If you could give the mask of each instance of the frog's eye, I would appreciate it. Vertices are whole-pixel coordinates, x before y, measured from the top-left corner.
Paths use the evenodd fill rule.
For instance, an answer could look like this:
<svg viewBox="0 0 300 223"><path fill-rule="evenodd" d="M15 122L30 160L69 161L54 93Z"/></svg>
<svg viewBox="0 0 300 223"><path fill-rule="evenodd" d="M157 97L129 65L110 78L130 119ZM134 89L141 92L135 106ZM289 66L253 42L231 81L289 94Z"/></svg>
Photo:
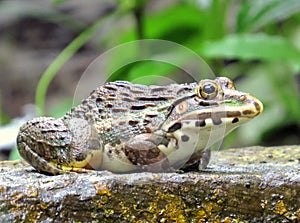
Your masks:
<svg viewBox="0 0 300 223"><path fill-rule="evenodd" d="M202 82L199 83L198 91L198 95L203 98L206 99L210 100L215 98L217 96L218 92L218 86L213 82L200 83Z"/></svg>

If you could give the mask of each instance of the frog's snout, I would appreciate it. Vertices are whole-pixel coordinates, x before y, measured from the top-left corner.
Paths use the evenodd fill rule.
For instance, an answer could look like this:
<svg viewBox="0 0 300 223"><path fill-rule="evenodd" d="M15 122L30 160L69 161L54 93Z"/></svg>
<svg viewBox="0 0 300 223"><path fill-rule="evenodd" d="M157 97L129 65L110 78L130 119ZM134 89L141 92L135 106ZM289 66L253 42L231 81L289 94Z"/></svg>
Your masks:
<svg viewBox="0 0 300 223"><path fill-rule="evenodd" d="M253 96L248 95L248 103L253 107L248 110L252 111L253 118L254 117L255 117L262 113L263 111L263 104L260 100ZM247 113L247 112L248 111L244 112Z"/></svg>

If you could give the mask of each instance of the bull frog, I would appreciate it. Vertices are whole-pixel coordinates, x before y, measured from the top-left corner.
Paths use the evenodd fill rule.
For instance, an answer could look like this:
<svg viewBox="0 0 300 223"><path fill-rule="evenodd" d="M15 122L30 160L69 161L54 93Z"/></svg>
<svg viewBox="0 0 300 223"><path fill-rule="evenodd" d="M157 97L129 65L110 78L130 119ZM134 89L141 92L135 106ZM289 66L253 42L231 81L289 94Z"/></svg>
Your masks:
<svg viewBox="0 0 300 223"><path fill-rule="evenodd" d="M220 140L235 128L257 116L263 111L263 105L259 100L249 94L236 90L232 81L225 77L219 77L214 80L204 79L197 83L171 84L164 86L134 84L124 81L109 82L95 90L77 106L73 108L61 118L43 117L34 118L21 126L17 139L19 154L38 171L54 175L73 171L78 172L94 170L107 170L119 173L142 171L165 172L181 169L186 170L200 170L207 167L210 156L210 146Z"/></svg>

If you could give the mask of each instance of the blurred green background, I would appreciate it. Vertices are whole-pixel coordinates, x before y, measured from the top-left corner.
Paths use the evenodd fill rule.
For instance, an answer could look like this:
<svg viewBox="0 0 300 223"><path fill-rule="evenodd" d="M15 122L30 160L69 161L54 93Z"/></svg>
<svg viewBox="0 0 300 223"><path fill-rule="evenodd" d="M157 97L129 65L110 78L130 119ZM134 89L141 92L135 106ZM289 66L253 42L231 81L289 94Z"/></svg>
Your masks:
<svg viewBox="0 0 300 223"><path fill-rule="evenodd" d="M281 145L300 144L300 0L235 1L231 0L123 0L106 1L90 0L85 1L73 0L33 0L5 1L1 0L0 5L0 94L0 126L10 126L15 117L22 117L24 105L38 103L40 114L58 117L70 109L77 84L83 72L92 61L102 53L120 44L140 39L160 39L172 41L189 48L203 58L218 76L226 76L233 80L239 90L250 93L260 99L264 105L264 114L231 133L223 142L223 148L262 145L270 146ZM181 72L178 68L163 63L145 62L130 64L115 72L108 80L125 80L134 81L148 75L159 75L183 82L187 80L180 80ZM15 151L11 154L10 145L0 148L2 159L6 159L10 154L10 159L18 158ZM1 130L0 141L9 138L7 132ZM95 80L86 80L86 88L90 91L89 85ZM144 79L150 85L149 79ZM115 61L106 61L113 64Z"/></svg>

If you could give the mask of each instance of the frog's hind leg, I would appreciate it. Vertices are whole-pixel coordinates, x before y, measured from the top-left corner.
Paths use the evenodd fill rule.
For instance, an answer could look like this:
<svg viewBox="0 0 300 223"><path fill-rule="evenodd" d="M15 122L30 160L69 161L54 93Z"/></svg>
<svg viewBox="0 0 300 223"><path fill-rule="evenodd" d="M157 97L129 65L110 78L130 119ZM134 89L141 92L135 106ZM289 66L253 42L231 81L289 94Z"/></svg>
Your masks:
<svg viewBox="0 0 300 223"><path fill-rule="evenodd" d="M46 160L40 156L26 145L25 143L19 143L18 146L19 152L24 159L28 162L40 172L47 173L47 174L56 175L60 174L65 173L65 171L61 169L60 169L53 163Z"/></svg>

